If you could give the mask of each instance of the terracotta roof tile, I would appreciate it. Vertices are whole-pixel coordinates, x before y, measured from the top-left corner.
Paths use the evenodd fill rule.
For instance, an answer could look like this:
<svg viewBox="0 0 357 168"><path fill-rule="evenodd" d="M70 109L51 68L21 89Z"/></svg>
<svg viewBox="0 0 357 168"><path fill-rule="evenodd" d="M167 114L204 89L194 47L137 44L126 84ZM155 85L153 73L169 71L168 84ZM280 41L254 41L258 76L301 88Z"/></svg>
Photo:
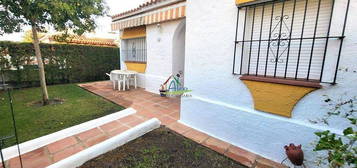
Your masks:
<svg viewBox="0 0 357 168"><path fill-rule="evenodd" d="M161 2L168 1L166 0L152 0L148 1L144 3L143 3L136 8L120 13L112 16L112 19L119 17L120 17L133 13L142 9L146 7L148 7L156 4Z"/></svg>
<svg viewBox="0 0 357 168"><path fill-rule="evenodd" d="M113 39L95 38L89 38L82 36L75 36L70 39L71 40L66 41L66 43L73 44L93 45L108 46L116 46L115 40ZM51 41L59 41L53 36L48 39Z"/></svg>

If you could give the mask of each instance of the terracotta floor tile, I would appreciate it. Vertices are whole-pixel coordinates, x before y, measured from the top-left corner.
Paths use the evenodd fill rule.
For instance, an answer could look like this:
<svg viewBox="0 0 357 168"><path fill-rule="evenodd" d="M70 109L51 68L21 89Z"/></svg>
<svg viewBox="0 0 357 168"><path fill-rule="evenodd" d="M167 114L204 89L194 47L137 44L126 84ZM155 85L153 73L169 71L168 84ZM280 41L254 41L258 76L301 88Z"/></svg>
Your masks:
<svg viewBox="0 0 357 168"><path fill-rule="evenodd" d="M139 119L137 116L133 115L129 115L129 116L122 118L118 120L116 120L123 124L127 124L131 122L133 122Z"/></svg>
<svg viewBox="0 0 357 168"><path fill-rule="evenodd" d="M40 148L35 150L22 155L22 160L23 166L25 163L34 162L38 162L38 160L49 158L45 151L45 148ZM21 166L20 162L19 157L17 157L10 159L8 162L9 166L17 168L20 168Z"/></svg>
<svg viewBox="0 0 357 168"><path fill-rule="evenodd" d="M196 130L192 129L191 130L185 133L184 136L185 136L193 140L198 143L201 143L210 137L206 134Z"/></svg>
<svg viewBox="0 0 357 168"><path fill-rule="evenodd" d="M143 102L141 105L145 108L151 107L153 104L152 102L146 101L147 102Z"/></svg>
<svg viewBox="0 0 357 168"><path fill-rule="evenodd" d="M165 101L161 101L159 104L162 106L167 107L171 105L172 103L170 101L166 100Z"/></svg>
<svg viewBox="0 0 357 168"><path fill-rule="evenodd" d="M177 120L181 119L180 118L180 113L178 112L173 112L168 115Z"/></svg>
<svg viewBox="0 0 357 168"><path fill-rule="evenodd" d="M288 168L288 167L275 162L267 159L260 156L257 156L256 163L256 167L254 168Z"/></svg>
<svg viewBox="0 0 357 168"><path fill-rule="evenodd" d="M105 124L99 127L104 131L107 132L109 132L113 130L123 126L123 125L115 120L116 121L113 121L109 123Z"/></svg>
<svg viewBox="0 0 357 168"><path fill-rule="evenodd" d="M169 116L159 111L155 111L157 112L152 112L152 114L153 114L155 118L162 118L167 116Z"/></svg>
<svg viewBox="0 0 357 168"><path fill-rule="evenodd" d="M123 102L125 103L120 103L121 106L128 108L132 105L132 102Z"/></svg>
<svg viewBox="0 0 357 168"><path fill-rule="evenodd" d="M158 108L150 106L146 107L144 107L144 110L151 111L149 112L157 113L159 111Z"/></svg>
<svg viewBox="0 0 357 168"><path fill-rule="evenodd" d="M157 114L154 113L147 110L143 110L139 111L136 113L142 116L150 119L151 118L155 118Z"/></svg>
<svg viewBox="0 0 357 168"><path fill-rule="evenodd" d="M94 137L89 139L84 142L84 144L88 147L90 147L104 141L108 139L109 137L105 135L99 135L101 136Z"/></svg>
<svg viewBox="0 0 357 168"><path fill-rule="evenodd" d="M151 106L154 107L155 107L160 109L164 107L160 105L161 104L156 103Z"/></svg>
<svg viewBox="0 0 357 168"><path fill-rule="evenodd" d="M131 127L134 127L144 122L144 120L143 119L139 119L138 117L138 119L131 122L125 124Z"/></svg>
<svg viewBox="0 0 357 168"><path fill-rule="evenodd" d="M70 147L69 147L62 151L58 152L53 155L53 158L54 162L57 162L66 158L83 150L85 148L78 144Z"/></svg>
<svg viewBox="0 0 357 168"><path fill-rule="evenodd" d="M191 129L191 128L177 122L171 124L167 127L174 131L180 134L183 134Z"/></svg>
<svg viewBox="0 0 357 168"><path fill-rule="evenodd" d="M203 145L208 147L218 152L223 154L224 153L225 153L230 145L230 144L221 140L211 137L202 143Z"/></svg>
<svg viewBox="0 0 357 168"><path fill-rule="evenodd" d="M135 104L132 104L130 107L138 111L142 110L145 108L143 106Z"/></svg>
<svg viewBox="0 0 357 168"><path fill-rule="evenodd" d="M102 134L104 133L97 128L94 128L89 130L76 135L74 136L76 136L82 141L88 140L87 139L92 137L95 136Z"/></svg>
<svg viewBox="0 0 357 168"><path fill-rule="evenodd" d="M174 119L169 116L163 116L165 117L158 118L161 122L162 125L169 125L177 121L177 120Z"/></svg>
<svg viewBox="0 0 357 168"><path fill-rule="evenodd" d="M46 147L42 147L42 148L37 149L26 153L21 155L23 157L20 157L24 160L29 160L34 159L38 157L41 157L47 155L46 152L47 148L46 150Z"/></svg>
<svg viewBox="0 0 357 168"><path fill-rule="evenodd" d="M47 147L50 153L54 153L62 150L68 147L78 143L78 142L75 137L71 136L71 137L66 138L58 141L51 144L47 145Z"/></svg>
<svg viewBox="0 0 357 168"><path fill-rule="evenodd" d="M42 158L38 158L31 160L26 160L22 162L24 168L44 168L52 164L51 160L49 158L45 157L40 157ZM10 168L21 168L20 162L17 158L16 160L10 160L9 162Z"/></svg>
<svg viewBox="0 0 357 168"><path fill-rule="evenodd" d="M226 153L225 154L226 156L231 158L236 161L248 167L251 167L255 161L257 157L255 154L240 148L235 146L231 145L228 149Z"/></svg>
<svg viewBox="0 0 357 168"><path fill-rule="evenodd" d="M168 108L172 110L179 110L180 109L180 105L178 104L173 104L168 107Z"/></svg>
<svg viewBox="0 0 357 168"><path fill-rule="evenodd" d="M162 113L163 114L168 115L173 112L171 109L165 108L161 106L158 108L158 112Z"/></svg>
<svg viewBox="0 0 357 168"><path fill-rule="evenodd" d="M126 126L122 126L122 127L117 128L108 133L110 137L113 137L120 134L129 129L130 128Z"/></svg>
<svg viewBox="0 0 357 168"><path fill-rule="evenodd" d="M136 101L135 100L134 105L138 105L142 107L143 108L145 108L146 104L147 101L145 100L143 101Z"/></svg>
<svg viewBox="0 0 357 168"><path fill-rule="evenodd" d="M46 149L44 148L40 148L22 155L22 162L24 167L27 168L42 168L47 166L51 164L51 161L49 156L46 152ZM9 160L9 164L11 168L20 168L21 166L20 161L18 157L14 158Z"/></svg>

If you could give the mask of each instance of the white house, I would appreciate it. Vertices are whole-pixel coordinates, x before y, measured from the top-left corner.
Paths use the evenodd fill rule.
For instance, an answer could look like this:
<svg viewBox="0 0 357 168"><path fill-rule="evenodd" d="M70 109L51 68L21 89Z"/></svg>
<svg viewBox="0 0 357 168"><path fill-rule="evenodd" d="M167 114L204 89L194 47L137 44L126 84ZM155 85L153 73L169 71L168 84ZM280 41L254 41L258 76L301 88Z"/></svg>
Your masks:
<svg viewBox="0 0 357 168"><path fill-rule="evenodd" d="M357 22L357 1L351 0L209 0L152 0L135 9L112 17L112 30L121 32L121 43L122 67L141 72L139 80L140 86L151 92L158 93L160 86L170 75L183 72L184 86L192 90L191 97L182 97L180 122L218 138L280 163L286 157L283 146L291 143L302 144L307 165L312 168L317 157L312 144L316 139L314 132L328 129L341 135L347 123L337 118L332 120L330 125L316 124L309 121L318 119L327 114L323 94L337 99L344 94L348 96L357 96L357 75L350 72L337 71L341 69L357 70Z"/></svg>

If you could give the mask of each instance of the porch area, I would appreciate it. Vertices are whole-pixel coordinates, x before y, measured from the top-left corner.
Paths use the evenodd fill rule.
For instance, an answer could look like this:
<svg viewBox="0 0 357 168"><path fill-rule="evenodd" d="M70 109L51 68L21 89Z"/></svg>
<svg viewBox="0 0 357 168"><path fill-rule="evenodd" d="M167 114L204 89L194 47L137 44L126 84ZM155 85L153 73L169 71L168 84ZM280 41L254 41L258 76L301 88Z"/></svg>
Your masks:
<svg viewBox="0 0 357 168"><path fill-rule="evenodd" d="M174 97L162 97L159 95L145 91L143 88L133 89L128 90L130 91L121 91L113 90L112 82L108 81L100 81L102 82L97 82L82 84L78 85L83 88L110 101L126 108L134 108L137 112L137 114L149 119L150 118L157 118L161 121L163 125L168 125L180 119L180 98Z"/></svg>

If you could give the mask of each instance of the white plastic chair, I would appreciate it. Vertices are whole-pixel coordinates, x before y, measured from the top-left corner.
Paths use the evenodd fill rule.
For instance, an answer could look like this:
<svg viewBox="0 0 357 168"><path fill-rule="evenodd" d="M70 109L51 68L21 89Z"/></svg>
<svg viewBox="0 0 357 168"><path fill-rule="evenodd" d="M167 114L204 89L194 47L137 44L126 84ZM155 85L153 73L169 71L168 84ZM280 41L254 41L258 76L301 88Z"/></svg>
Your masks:
<svg viewBox="0 0 357 168"><path fill-rule="evenodd" d="M113 83L113 88L114 90L118 89L120 91L122 87L120 86L123 86L123 90L125 90L125 85L124 85L125 83L124 78L125 80L124 75L120 75L111 73L110 74L106 73L106 76L107 74L110 78L110 79ZM117 86L119 87L116 87Z"/></svg>
<svg viewBox="0 0 357 168"><path fill-rule="evenodd" d="M127 86L129 90L130 85L131 81L134 85L135 89L137 89L137 75L135 74L130 74L132 75L128 75L127 78Z"/></svg>
<svg viewBox="0 0 357 168"><path fill-rule="evenodd" d="M112 80L113 86L113 90L115 90L116 89L117 81L113 79L112 75L111 75L107 73L105 74L108 76L109 76L111 82Z"/></svg>
<svg viewBox="0 0 357 168"><path fill-rule="evenodd" d="M114 75L117 76L118 90L121 91L121 86L123 86L123 91L125 91L125 84L126 80L125 82L125 76L123 75Z"/></svg>

